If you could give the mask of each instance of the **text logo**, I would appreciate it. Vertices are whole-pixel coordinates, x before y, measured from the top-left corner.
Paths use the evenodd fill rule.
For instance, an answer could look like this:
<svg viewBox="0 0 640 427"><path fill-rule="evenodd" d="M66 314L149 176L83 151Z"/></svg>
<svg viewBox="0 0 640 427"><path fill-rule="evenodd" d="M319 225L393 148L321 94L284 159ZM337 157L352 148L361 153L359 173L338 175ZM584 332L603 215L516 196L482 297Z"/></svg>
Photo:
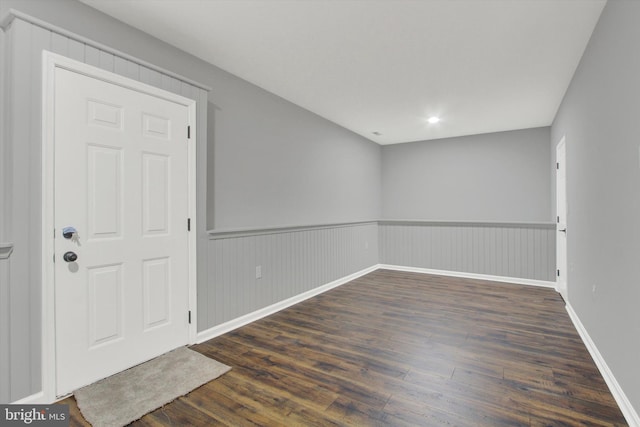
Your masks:
<svg viewBox="0 0 640 427"><path fill-rule="evenodd" d="M70 425L69 414L69 405L53 404L51 405L0 405L0 426L26 426L67 427Z"/></svg>

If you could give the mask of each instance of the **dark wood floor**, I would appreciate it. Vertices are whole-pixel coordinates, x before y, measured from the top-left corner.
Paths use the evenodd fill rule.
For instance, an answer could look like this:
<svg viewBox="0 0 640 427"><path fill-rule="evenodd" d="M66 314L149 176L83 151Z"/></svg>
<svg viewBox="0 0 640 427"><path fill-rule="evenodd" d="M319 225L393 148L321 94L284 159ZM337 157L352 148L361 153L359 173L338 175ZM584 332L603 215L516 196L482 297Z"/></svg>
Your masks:
<svg viewBox="0 0 640 427"><path fill-rule="evenodd" d="M448 425L455 426L522 426L627 425L604 381L570 321L560 297L551 289L383 270L379 270L353 282L192 348L232 367L230 372L135 422L135 426L182 425L278 426L375 425L412 426ZM71 397L63 402L71 405L72 425L85 425Z"/></svg>

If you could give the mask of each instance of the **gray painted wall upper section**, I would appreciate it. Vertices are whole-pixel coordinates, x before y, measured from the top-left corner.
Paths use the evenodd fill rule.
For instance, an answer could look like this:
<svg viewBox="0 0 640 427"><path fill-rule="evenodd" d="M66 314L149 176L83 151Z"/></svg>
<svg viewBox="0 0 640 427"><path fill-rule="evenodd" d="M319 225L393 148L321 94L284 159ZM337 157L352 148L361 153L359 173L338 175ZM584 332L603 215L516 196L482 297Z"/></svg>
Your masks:
<svg viewBox="0 0 640 427"><path fill-rule="evenodd" d="M213 161L214 220L216 229L333 223L377 219L380 214L380 149L378 145L265 92L259 92L236 78L224 77L214 89L215 107L210 109L215 114L212 139L214 156Z"/></svg>
<svg viewBox="0 0 640 427"><path fill-rule="evenodd" d="M412 144L384 149L309 112L73 0L3 0L0 12L14 8L81 35L212 87L208 105L208 228L274 227L281 225L316 224L368 220L380 217L382 187L382 156L388 168L396 161L400 170L413 166L405 177L387 174L388 182L397 186L402 209L387 218L506 221L547 221L550 183L547 171L549 159L548 129L543 129L497 134ZM339 275L353 272L376 261L375 226L368 225L366 233L342 240L329 238L324 246L314 233L293 233L279 237L274 245L264 245L262 253L247 244L237 254L238 266L230 265L221 278L219 270L198 282L199 330L226 319L219 312L202 309L205 305L215 311L221 295L233 295L245 304L244 308L230 301L229 316L272 302L270 295L286 296L275 285L272 294L244 295L253 291L250 280L244 282L237 277L255 277L255 264L261 259L247 259L244 254L267 254L273 262L291 259L290 253L309 255L310 262L280 268L292 276L272 276L274 284L300 282L301 287L322 283L323 274ZM28 267L26 260L39 266L39 201L28 215L19 215L29 233L35 258L28 257L24 251L16 251L12 274L31 271L31 291L25 288L9 319L1 318L4 323L20 324L23 318L31 319L29 333L13 335L29 344L0 346L16 354L8 355L0 350L0 374L6 376L10 372L20 383L14 399L38 390L40 380L39 289L39 270ZM402 194L415 180L433 186L444 186L448 190L431 194L442 204L448 203L450 188L466 189L458 201L440 212L414 215L406 209L415 193ZM19 153L23 160L11 166L38 184L39 156L28 156L26 145ZM252 240L234 238L234 242L208 243L214 251L209 258L206 250L199 250L198 268L206 267L229 247ZM323 249L341 261L328 269L313 251ZM498 198L489 190L494 181L500 186L506 180L510 191ZM534 207L545 215L534 214L522 204L532 198L540 203ZM32 373L26 374L4 363L10 357ZM2 280L8 269L0 265L0 281L16 288L23 282ZM40 105L40 90L33 90L29 105ZM33 65L23 69L37 81L40 71ZM32 48L27 54L37 59L30 64L38 64L40 51ZM39 192L29 188L27 197L39 200ZM264 278L271 280L268 259L265 263ZM541 179L542 195L536 193L536 176ZM448 159L452 162L448 169L436 169ZM1 193L3 207L12 208ZM32 116L38 117L39 107L31 109ZM394 201L387 198L386 207L393 207ZM483 193L469 185L478 183ZM8 287L0 286L1 297ZM538 150L539 142L544 140L544 147ZM4 343L6 337L0 333L0 342ZM489 197L489 210L483 196ZM255 239L256 244L263 244L263 239ZM407 163L400 162L403 153ZM0 387L0 396L7 395ZM505 166L495 158L510 164Z"/></svg>
<svg viewBox="0 0 640 427"><path fill-rule="evenodd" d="M307 224L375 219L380 216L380 148L376 144L207 63L74 0L3 0L0 12L14 8L148 62L210 86L208 136L209 141L208 228L220 228Z"/></svg>
<svg viewBox="0 0 640 427"><path fill-rule="evenodd" d="M290 179L274 184L280 191L271 195L271 204L280 208L282 217L292 218L287 209L297 209L291 202L278 200L295 190L300 194L339 194L336 203L342 203L339 209L320 198L302 199L294 221L301 223L332 222L338 217L344 220L379 217L380 150L378 146L296 106L139 32L75 1L65 0L3 1L1 13L13 8L77 34L215 88L207 104L214 110L202 121L206 108L199 108L198 126L200 142L205 144L208 136L213 153L198 157L198 176L209 167L208 178L213 182L212 161L222 164L238 162L234 156L245 151L235 151L236 135L260 140L276 157L262 159L262 169L278 169ZM42 49L50 49L96 65L96 55L111 60L110 71L114 67L112 55L101 55L98 50L76 42L72 45L63 37L55 37L45 29L17 20L12 23L8 33L3 33L2 71L11 70L10 96L1 96L2 106L10 112L12 126L1 126L6 138L0 139L1 165L0 244L7 240L17 244L10 260L0 260L0 402L14 401L41 390L41 261L40 150L41 68L40 61ZM206 236L201 220L206 216L203 208L198 223L198 296L199 318L207 317L207 298L215 298L206 275L208 262ZM238 176L236 168L222 169L230 175L217 174L216 187L221 191ZM333 156L341 157L345 163L351 162L352 168L313 167ZM290 146L302 148L317 155L296 158L295 162L284 162ZM258 218L264 217L262 205L245 205ZM251 170L242 170L243 176L253 175L252 182L269 180ZM198 178L198 212L204 198L204 188ZM158 73L144 73L153 78L150 84L166 82ZM199 106L207 106L205 96L198 91ZM210 215L217 203L212 199L208 205ZM271 208L269 221L279 214L275 208ZM232 211L227 213L231 219L243 213ZM208 152L203 144L197 151L202 154ZM313 184L301 179L303 172ZM214 151L220 146L222 155ZM236 283L224 283L232 288ZM200 330L208 325L198 324ZM273 122L280 130L275 132Z"/></svg>
<svg viewBox="0 0 640 427"><path fill-rule="evenodd" d="M567 162L568 231L568 299L636 411L640 413L640 370L638 355L640 351L640 284L640 166L639 162L640 108L640 1L609 1L601 16L552 127L552 140L554 144L566 134Z"/></svg>
<svg viewBox="0 0 640 427"><path fill-rule="evenodd" d="M550 160L549 128L530 129L385 146L382 149L382 216L386 219L463 220L476 221L551 221L549 164Z"/></svg>

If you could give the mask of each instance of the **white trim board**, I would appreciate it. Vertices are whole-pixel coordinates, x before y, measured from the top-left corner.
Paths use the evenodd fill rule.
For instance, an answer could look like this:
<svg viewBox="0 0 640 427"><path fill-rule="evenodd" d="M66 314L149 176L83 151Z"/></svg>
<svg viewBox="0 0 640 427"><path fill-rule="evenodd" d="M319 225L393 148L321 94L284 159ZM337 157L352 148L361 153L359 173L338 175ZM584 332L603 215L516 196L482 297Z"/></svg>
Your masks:
<svg viewBox="0 0 640 427"><path fill-rule="evenodd" d="M566 309L574 325L605 381L630 427L640 427L640 416L635 410L601 354L582 323L577 314L569 303L566 303Z"/></svg>
<svg viewBox="0 0 640 427"><path fill-rule="evenodd" d="M51 402L46 401L44 392L40 391L40 392L34 394L15 401L10 403L12 405L28 405L43 404L47 404Z"/></svg>
<svg viewBox="0 0 640 427"><path fill-rule="evenodd" d="M554 282L471 273L382 264L378 264L306 292L279 302L198 333L196 342L201 343L224 334L255 321L285 309L298 303L340 286L371 272L381 269L467 278L526 285L555 289ZM631 427L640 427L640 417L634 409L617 381L570 304L566 304L566 309L574 325L597 366L627 421Z"/></svg>
<svg viewBox="0 0 640 427"><path fill-rule="evenodd" d="M372 266L305 292L239 317L231 320L198 333L196 342L200 343L219 336L275 313L301 302L323 293L347 283L378 269L379 265Z"/></svg>
<svg viewBox="0 0 640 427"><path fill-rule="evenodd" d="M490 275L484 274L432 269L415 267L382 264L378 264L378 268L392 270L427 274L447 276L491 281L542 287L555 289L555 282L530 279Z"/></svg>
<svg viewBox="0 0 640 427"><path fill-rule="evenodd" d="M543 281L527 279L496 276L440 270L400 266L381 264L377 264L326 284L279 302L231 320L198 333L196 340L197 343L201 343L231 331L265 317L332 289L340 286L376 270L383 269L450 276L495 281L509 283L529 285L551 288L555 288L555 283Z"/></svg>
<svg viewBox="0 0 640 427"><path fill-rule="evenodd" d="M254 236L272 234L278 234L321 229L351 227L373 224L378 224L377 220L363 221L336 223L301 225L290 225L269 227L257 228L223 229L212 229L207 231L210 240L233 238L249 236Z"/></svg>
<svg viewBox="0 0 640 427"><path fill-rule="evenodd" d="M110 47L57 26L15 9L10 9L2 16L0 16L0 29L6 30L16 18L44 29L95 48L102 51L110 53L117 57L125 59L147 68L169 76L193 86L210 92L212 88L196 81L145 61Z"/></svg>
<svg viewBox="0 0 640 427"><path fill-rule="evenodd" d="M405 225L428 226L462 226L495 227L503 227L507 228L514 227L554 229L556 224L551 222L498 222L476 221L454 221L432 220L386 220L375 219L359 221L334 223L314 224L287 225L270 227L246 228L214 229L207 230L210 240L269 234L287 233L294 231L304 231L314 229L318 229L342 227L348 227L367 224L388 225Z"/></svg>

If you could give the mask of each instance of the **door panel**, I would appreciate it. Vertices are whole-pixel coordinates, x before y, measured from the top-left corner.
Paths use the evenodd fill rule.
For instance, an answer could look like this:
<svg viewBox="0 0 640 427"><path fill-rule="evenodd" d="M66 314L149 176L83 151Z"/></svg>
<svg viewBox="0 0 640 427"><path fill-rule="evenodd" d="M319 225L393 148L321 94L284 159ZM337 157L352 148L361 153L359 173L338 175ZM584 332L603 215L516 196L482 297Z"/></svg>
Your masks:
<svg viewBox="0 0 640 427"><path fill-rule="evenodd" d="M189 186L188 181L188 151L186 130L189 119L189 107L61 68L55 68L55 193L54 197L55 251L56 382L58 395L66 394L80 387L150 359L188 342L188 270L189 260L187 227ZM62 238L62 229L70 225L78 231L73 239ZM65 262L62 255L73 251L78 257L75 262Z"/></svg>
<svg viewBox="0 0 640 427"><path fill-rule="evenodd" d="M147 329L164 324L170 321L170 284L167 278L170 277L170 258L161 258L163 259L143 260L143 283L144 299L145 329Z"/></svg>
<svg viewBox="0 0 640 427"><path fill-rule="evenodd" d="M170 127L170 119L162 117L156 117L148 114L144 114L143 117L144 125L143 127L145 136L160 138L165 140L170 139L170 135L169 131Z"/></svg>
<svg viewBox="0 0 640 427"><path fill-rule="evenodd" d="M88 153L87 167L88 183L88 239L121 237L122 211L121 207L123 198L122 178L122 150L117 148L88 145L87 149Z"/></svg>
<svg viewBox="0 0 640 427"><path fill-rule="evenodd" d="M122 319L123 315L122 308L122 265L113 265L109 266L97 267L88 269L88 290L89 336L89 346L92 347L111 341L122 338Z"/></svg>
<svg viewBox="0 0 640 427"><path fill-rule="evenodd" d="M143 207L143 232L145 236L161 234L167 234L169 231L169 211L170 189L168 184L171 180L170 171L170 159L166 156L148 153L143 153L142 169Z"/></svg>
<svg viewBox="0 0 640 427"><path fill-rule="evenodd" d="M122 130L122 106L111 105L95 100L88 100L88 123L99 126L105 126Z"/></svg>

